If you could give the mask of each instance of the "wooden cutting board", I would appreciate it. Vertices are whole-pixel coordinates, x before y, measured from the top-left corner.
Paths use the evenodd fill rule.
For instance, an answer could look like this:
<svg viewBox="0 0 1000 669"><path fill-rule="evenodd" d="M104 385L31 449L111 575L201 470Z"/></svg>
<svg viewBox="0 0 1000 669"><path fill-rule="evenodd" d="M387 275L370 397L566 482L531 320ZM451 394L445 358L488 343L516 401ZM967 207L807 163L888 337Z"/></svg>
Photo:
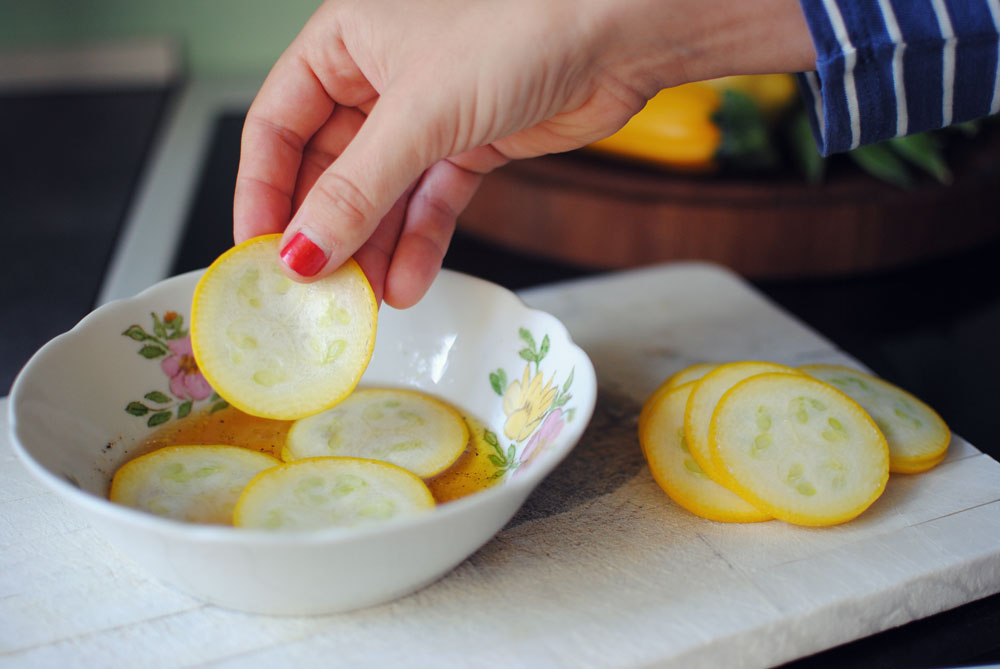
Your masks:
<svg viewBox="0 0 1000 669"><path fill-rule="evenodd" d="M563 666L763 667L779 664L1000 591L1000 464L956 435L946 461L924 475L893 475L883 496L854 522L831 528L794 527L777 521L745 525L706 522L673 504L652 479L636 440L636 420L642 401L667 375L694 361L757 358L786 363L851 362L827 341L775 307L736 276L707 264L678 264L547 286L520 293L529 305L555 313L595 363L599 386L596 414L578 446L537 489L506 528L451 573L417 593L385 605L334 616L274 618L237 613L210 606L152 580L139 565L123 559L63 501L34 482L14 456L7 438L6 399L0 399L0 662L12 666L211 666L265 667L299 665L454 667Z"/></svg>

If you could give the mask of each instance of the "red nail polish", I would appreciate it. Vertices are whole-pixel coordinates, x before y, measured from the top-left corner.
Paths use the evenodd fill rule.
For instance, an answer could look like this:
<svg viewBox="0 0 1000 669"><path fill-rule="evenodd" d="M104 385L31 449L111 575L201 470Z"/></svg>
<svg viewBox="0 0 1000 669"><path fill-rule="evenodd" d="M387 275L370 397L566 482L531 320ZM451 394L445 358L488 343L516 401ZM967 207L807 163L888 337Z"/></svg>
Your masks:
<svg viewBox="0 0 1000 669"><path fill-rule="evenodd" d="M303 233L299 231L281 251L280 255L284 262L294 271L304 277L311 277L320 271L329 259L324 251Z"/></svg>

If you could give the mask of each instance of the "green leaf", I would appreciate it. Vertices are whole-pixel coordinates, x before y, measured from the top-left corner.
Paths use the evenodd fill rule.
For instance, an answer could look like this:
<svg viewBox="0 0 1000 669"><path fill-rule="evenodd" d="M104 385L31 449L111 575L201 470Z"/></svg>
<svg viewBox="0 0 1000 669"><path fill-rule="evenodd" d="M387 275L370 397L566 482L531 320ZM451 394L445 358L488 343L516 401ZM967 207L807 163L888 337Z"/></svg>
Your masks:
<svg viewBox="0 0 1000 669"><path fill-rule="evenodd" d="M977 119L949 126L949 130L957 131L967 137L974 137L981 131L981 125L980 120Z"/></svg>
<svg viewBox="0 0 1000 669"><path fill-rule="evenodd" d="M506 457L507 461L513 463L515 459L516 455L516 450L514 444L510 444L508 449Z"/></svg>
<svg viewBox="0 0 1000 669"><path fill-rule="evenodd" d="M489 375L491 386L498 395L503 396L507 386L507 377L505 372L502 368L498 368L497 370Z"/></svg>
<svg viewBox="0 0 1000 669"><path fill-rule="evenodd" d="M499 468L503 467L507 464L503 459L496 455L490 454L488 457L489 461L495 466Z"/></svg>
<svg viewBox="0 0 1000 669"><path fill-rule="evenodd" d="M573 381L575 372L575 368L576 367L572 368L570 373L562 387L562 392L565 393L569 390Z"/></svg>
<svg viewBox="0 0 1000 669"><path fill-rule="evenodd" d="M214 413L228 407L228 402L223 400L213 404L210 410L210 413Z"/></svg>
<svg viewBox="0 0 1000 669"><path fill-rule="evenodd" d="M755 100L745 93L730 88L722 92L721 105L712 118L722 132L722 139L717 154L724 163L748 170L771 169L778 165L778 154L774 147L767 122Z"/></svg>
<svg viewBox="0 0 1000 669"><path fill-rule="evenodd" d="M899 137L888 140L889 146L898 154L911 163L922 169L943 184L951 184L952 176L940 148L931 133L926 132L907 136Z"/></svg>
<svg viewBox="0 0 1000 669"><path fill-rule="evenodd" d="M912 189L914 185L912 177L901 158L884 143L857 147L846 154L862 169L871 175L890 184L906 190Z"/></svg>
<svg viewBox="0 0 1000 669"><path fill-rule="evenodd" d="M186 335L186 333L183 329L184 317L180 314L175 312L176 314L174 318L167 326L170 331L168 338L173 339L180 338Z"/></svg>
<svg viewBox="0 0 1000 669"><path fill-rule="evenodd" d="M155 312L151 314L154 322L153 332L158 336L162 338L167 338L167 332L165 327L163 323Z"/></svg>
<svg viewBox="0 0 1000 669"><path fill-rule="evenodd" d="M126 412L134 416L142 416L149 412L149 408L143 404L139 402L133 401L128 404L125 409Z"/></svg>
<svg viewBox="0 0 1000 669"><path fill-rule="evenodd" d="M491 446L496 447L498 446L498 440L495 434L489 430L484 430L483 434L483 438L486 443Z"/></svg>
<svg viewBox="0 0 1000 669"><path fill-rule="evenodd" d="M166 350L157 345L147 344L140 349L138 353L148 359L152 359L166 355Z"/></svg>
<svg viewBox="0 0 1000 669"><path fill-rule="evenodd" d="M148 427L155 427L164 423L170 419L173 414L169 411L160 411L152 415L147 422Z"/></svg>
<svg viewBox="0 0 1000 669"><path fill-rule="evenodd" d="M573 396L570 394L563 394L558 397L552 404L552 408L560 408L566 404Z"/></svg>
<svg viewBox="0 0 1000 669"><path fill-rule="evenodd" d="M550 340L548 335L546 334L543 338L541 345L539 349L537 358L536 362L540 362L546 355L549 351L550 347Z"/></svg>
<svg viewBox="0 0 1000 669"><path fill-rule="evenodd" d="M519 356L523 359L529 362L537 362L537 357L536 353L532 350L527 348L519 350Z"/></svg>
<svg viewBox="0 0 1000 669"><path fill-rule="evenodd" d="M183 418L189 414L192 408L193 404L193 400L188 400L178 406L177 411L177 418Z"/></svg>
<svg viewBox="0 0 1000 669"><path fill-rule="evenodd" d="M519 336L528 346L531 350L533 352L537 350L537 347L534 339L530 332L525 328L519 328Z"/></svg>
<svg viewBox="0 0 1000 669"><path fill-rule="evenodd" d="M825 176L826 160L819 152L816 145L816 141L806 111L802 108L789 122L787 128L787 135L793 159L799 171L809 184L818 184L822 182Z"/></svg>
<svg viewBox="0 0 1000 669"><path fill-rule="evenodd" d="M149 336L140 325L133 325L127 329L122 334L136 341L143 341L149 338Z"/></svg>
<svg viewBox="0 0 1000 669"><path fill-rule="evenodd" d="M169 397L165 394L159 391L152 391L144 395L145 399L161 404L165 404L171 401Z"/></svg>

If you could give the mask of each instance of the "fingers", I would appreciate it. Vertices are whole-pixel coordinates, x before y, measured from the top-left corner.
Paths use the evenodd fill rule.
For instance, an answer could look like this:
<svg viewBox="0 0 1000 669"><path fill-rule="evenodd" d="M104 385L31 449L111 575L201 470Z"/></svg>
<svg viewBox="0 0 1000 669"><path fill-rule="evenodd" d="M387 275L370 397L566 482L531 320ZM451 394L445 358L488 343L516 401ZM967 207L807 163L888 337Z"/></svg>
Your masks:
<svg viewBox="0 0 1000 669"><path fill-rule="evenodd" d="M413 187L411 187L400 197L380 223L370 238L355 252L354 257L368 278L377 301L381 303L384 293L385 282L404 220L408 203Z"/></svg>
<svg viewBox="0 0 1000 669"><path fill-rule="evenodd" d="M417 184L411 184L395 202L387 214L381 218L372 234L353 254L368 277L378 300L385 299L392 307L403 308L414 305L429 287L440 268L459 214L466 206L480 183L483 174L507 162L507 158L487 145L437 163L424 173ZM329 120L316 134L305 149L294 200L296 208L346 147L364 120L364 115L357 110L338 106Z"/></svg>
<svg viewBox="0 0 1000 669"><path fill-rule="evenodd" d="M241 140L241 154L234 199L234 236L237 242L262 234L282 231L290 216L292 200L303 149L309 139L331 114L334 104L302 61L282 57L269 75L248 112Z"/></svg>
<svg viewBox="0 0 1000 669"><path fill-rule="evenodd" d="M357 106L376 96L373 89L345 52L343 44L327 35L316 36L317 31L308 25L279 59L265 80L247 115L241 140L241 152L234 199L234 239L239 242L258 235L282 231L292 215L296 184L304 149L317 131L329 121L338 102L348 106ZM323 78L317 76L316 71L323 71ZM316 46L320 36L324 41Z"/></svg>
<svg viewBox="0 0 1000 669"><path fill-rule="evenodd" d="M315 134L304 149L292 201L292 212L296 211L319 177L323 174L346 147L361 126L365 118L362 112L352 107L337 106L327 121Z"/></svg>
<svg viewBox="0 0 1000 669"><path fill-rule="evenodd" d="M460 167L450 160L442 160L427 170L409 199L405 221L398 240L386 280L384 296L387 303L396 308L406 308L415 304L426 292L440 269L460 212L467 206L483 178L483 173ZM467 155L468 164L488 172L489 166L500 161L487 147L482 150L479 159Z"/></svg>
<svg viewBox="0 0 1000 669"><path fill-rule="evenodd" d="M381 98L350 142L324 172L317 177L289 223L282 240L282 256L288 273L301 281L323 276L339 266L365 243L394 204L412 183L416 182L427 167L441 157L441 148L434 145L434 133L426 131L436 117L431 109L420 110L412 104L413 95L404 95L407 104L396 104L385 95Z"/></svg>

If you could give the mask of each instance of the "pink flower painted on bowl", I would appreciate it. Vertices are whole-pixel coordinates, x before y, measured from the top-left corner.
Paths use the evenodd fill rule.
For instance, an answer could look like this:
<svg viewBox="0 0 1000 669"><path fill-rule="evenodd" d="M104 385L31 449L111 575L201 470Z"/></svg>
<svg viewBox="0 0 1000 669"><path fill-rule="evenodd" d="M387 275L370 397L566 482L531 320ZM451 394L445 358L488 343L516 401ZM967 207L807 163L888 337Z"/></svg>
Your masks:
<svg viewBox="0 0 1000 669"><path fill-rule="evenodd" d="M555 441L565 424L562 409L554 409L544 420L538 430L534 433L522 452L517 472L522 471L525 466L544 452L549 445Z"/></svg>
<svg viewBox="0 0 1000 669"><path fill-rule="evenodd" d="M168 342L170 353L161 363L161 368L166 375L171 378L169 386L172 394L180 399L203 400L211 395L212 389L199 370L193 354L190 337L179 338Z"/></svg>
<svg viewBox="0 0 1000 669"><path fill-rule="evenodd" d="M169 391L176 399L159 389L152 389L142 395L142 399L129 402L123 409L132 416L145 418L149 428L159 426L175 417L179 419L188 416L196 402L211 397L211 412L226 408L229 404L214 392L200 371L194 357L184 316L176 311L168 310L161 317L156 313L151 313L152 327L149 331L139 323L133 323L120 334L140 345L136 353L146 360L159 360L162 372L169 378Z"/></svg>

